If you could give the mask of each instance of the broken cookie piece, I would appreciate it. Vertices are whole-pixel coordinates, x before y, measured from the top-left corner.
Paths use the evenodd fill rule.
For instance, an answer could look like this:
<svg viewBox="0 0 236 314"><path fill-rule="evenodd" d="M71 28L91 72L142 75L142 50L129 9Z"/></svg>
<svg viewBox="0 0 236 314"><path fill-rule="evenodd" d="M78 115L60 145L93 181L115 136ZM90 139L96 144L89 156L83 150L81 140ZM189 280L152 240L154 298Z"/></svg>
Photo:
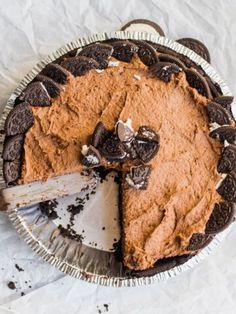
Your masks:
<svg viewBox="0 0 236 314"><path fill-rule="evenodd" d="M98 167L101 163L101 156L99 152L96 148L91 145L87 148L83 147L82 153L83 155L82 161L83 165L89 168Z"/></svg>
<svg viewBox="0 0 236 314"><path fill-rule="evenodd" d="M137 166L131 167L130 171L126 176L126 180L128 184L132 187L136 189L145 189L147 188L149 175L150 175L151 167L147 165L141 165Z"/></svg>

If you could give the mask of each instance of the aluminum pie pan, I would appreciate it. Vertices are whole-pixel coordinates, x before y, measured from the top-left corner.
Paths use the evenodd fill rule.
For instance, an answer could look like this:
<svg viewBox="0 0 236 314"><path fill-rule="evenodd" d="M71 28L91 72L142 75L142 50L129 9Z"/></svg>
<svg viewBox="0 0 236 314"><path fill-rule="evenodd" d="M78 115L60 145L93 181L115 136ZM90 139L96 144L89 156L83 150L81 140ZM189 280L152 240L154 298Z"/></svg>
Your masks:
<svg viewBox="0 0 236 314"><path fill-rule="evenodd" d="M55 266L64 273L86 281L108 286L120 287L145 285L165 280L170 277L173 277L188 269L191 269L212 252L213 249L220 243L230 230L230 227L221 233L216 235L209 245L184 264L163 272L157 274L150 277L130 278L118 275L114 276L111 270L114 266L114 257L110 258L109 254L86 246L82 244L76 244L69 239L65 239L55 233L55 226L51 220L43 220L39 217L36 217L38 211L31 207L26 208L16 209L9 212L9 218L20 235L34 251L46 261ZM168 47L177 52L187 56L202 68L209 76L213 81L219 84L224 95L231 95L229 88L212 66L191 50L165 37L141 32L130 32L116 31L116 32L97 34L84 38L80 38L62 47L37 64L23 79L17 88L12 94L7 102L2 114L0 122L0 131L4 129L5 119L12 108L16 98L22 91L46 65L70 51L84 46L94 42L106 40L112 38L146 40ZM4 188L5 184L2 171L3 160L0 156L0 188ZM109 262L112 268L101 271L101 266L104 256ZM85 260L82 266L77 264L75 260L81 259L81 252L85 253ZM3 149L4 136L3 132L0 132L0 154ZM99 271L91 271L91 264L93 268ZM54 236L53 245L51 241L52 235ZM235 103L232 107L234 113Z"/></svg>

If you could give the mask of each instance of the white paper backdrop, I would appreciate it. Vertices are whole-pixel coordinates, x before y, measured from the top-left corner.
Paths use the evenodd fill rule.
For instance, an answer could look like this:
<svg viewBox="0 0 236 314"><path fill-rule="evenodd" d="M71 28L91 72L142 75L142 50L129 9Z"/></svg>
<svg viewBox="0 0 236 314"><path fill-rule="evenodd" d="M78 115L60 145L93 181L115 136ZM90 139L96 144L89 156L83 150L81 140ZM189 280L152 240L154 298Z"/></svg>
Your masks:
<svg viewBox="0 0 236 314"><path fill-rule="evenodd" d="M146 18L158 22L163 28L169 38L194 37L204 41L211 53L212 63L226 81L236 96L236 0L151 0L121 0L117 1L107 0L53 0L0 0L0 104L3 104L21 79L37 61L60 46L78 37L87 35L92 33L119 29L120 25L134 18ZM112 288L93 285L66 276L39 258L17 235L5 214L0 213L0 314L44 314L114 313L177 314L203 314L207 313L232 314L236 312L236 231L232 231L214 253L193 270L160 284L134 288ZM11 290L6 286L10 280L16 283L16 290ZM15 264L19 265L24 271L17 271Z"/></svg>

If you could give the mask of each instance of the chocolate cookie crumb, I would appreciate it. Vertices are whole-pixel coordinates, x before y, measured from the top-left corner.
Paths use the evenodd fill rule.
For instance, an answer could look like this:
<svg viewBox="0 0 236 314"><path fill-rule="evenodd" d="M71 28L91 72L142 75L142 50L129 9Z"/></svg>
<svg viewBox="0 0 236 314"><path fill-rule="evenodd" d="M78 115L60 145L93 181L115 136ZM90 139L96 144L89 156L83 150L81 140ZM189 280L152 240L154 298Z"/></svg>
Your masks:
<svg viewBox="0 0 236 314"><path fill-rule="evenodd" d="M106 311L108 312L109 308L108 304L103 304L103 306L104 306Z"/></svg>
<svg viewBox="0 0 236 314"><path fill-rule="evenodd" d="M67 228L65 228L61 225L59 225L58 228L60 230L60 234L64 237L67 238L80 242L82 242L84 238L85 237L80 234L78 234L75 232L76 231L72 229L70 225L67 225Z"/></svg>
<svg viewBox="0 0 236 314"><path fill-rule="evenodd" d="M72 204L67 207L67 211L73 214L74 215L79 214L84 208L85 207L81 204L77 205Z"/></svg>
<svg viewBox="0 0 236 314"><path fill-rule="evenodd" d="M25 270L18 265L19 264L15 264L15 268L20 272L24 271Z"/></svg>
<svg viewBox="0 0 236 314"><path fill-rule="evenodd" d="M57 212L55 210L58 204L58 203L55 198L54 200L51 200L39 203L39 209L41 210L42 214L47 216L50 219L54 220L54 219L58 218Z"/></svg>
<svg viewBox="0 0 236 314"><path fill-rule="evenodd" d="M9 281L7 285L9 289L14 290L16 289L16 286L14 282L10 281L10 283Z"/></svg>

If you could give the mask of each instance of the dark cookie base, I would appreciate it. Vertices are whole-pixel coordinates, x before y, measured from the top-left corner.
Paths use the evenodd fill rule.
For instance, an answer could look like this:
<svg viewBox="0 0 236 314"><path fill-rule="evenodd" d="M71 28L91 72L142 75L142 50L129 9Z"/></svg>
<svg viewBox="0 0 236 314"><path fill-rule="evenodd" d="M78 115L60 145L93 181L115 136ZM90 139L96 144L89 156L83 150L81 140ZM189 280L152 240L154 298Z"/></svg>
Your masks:
<svg viewBox="0 0 236 314"><path fill-rule="evenodd" d="M148 269L139 271L135 271L127 269L124 269L124 274L130 278L134 278L147 277L153 276L162 272L167 271L173 268L181 265L185 263L193 257L193 255L188 254L190 255L185 255L167 258L162 259L157 262L153 267Z"/></svg>

